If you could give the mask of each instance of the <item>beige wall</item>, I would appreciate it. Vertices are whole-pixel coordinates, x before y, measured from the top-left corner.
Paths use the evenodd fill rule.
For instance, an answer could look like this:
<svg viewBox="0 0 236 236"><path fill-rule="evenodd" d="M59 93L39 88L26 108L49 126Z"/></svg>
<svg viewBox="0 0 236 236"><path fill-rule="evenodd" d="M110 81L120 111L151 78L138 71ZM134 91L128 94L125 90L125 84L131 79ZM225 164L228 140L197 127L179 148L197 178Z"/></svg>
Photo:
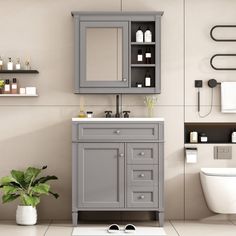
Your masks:
<svg viewBox="0 0 236 236"><path fill-rule="evenodd" d="M1 18L0 23L1 34L0 39L0 55L6 57L18 57L25 58L31 56L32 66L40 71L39 75L23 75L18 77L22 85L33 85L37 86L40 96L36 98L0 98L0 119L1 123L0 136L0 176L6 175L13 168L23 168L30 165L40 166L48 165L47 173L56 174L60 180L52 185L61 194L60 199L43 198L39 208L39 217L45 219L69 219L71 214L71 117L78 115L80 96L72 94L74 74L74 42L73 19L70 14L71 11L121 11L121 5L121 0L44 0L40 1L32 0L10 0L1 2L0 13ZM184 158L184 121L199 121L196 111L196 92L193 86L193 80L200 79L206 81L210 78L215 77L220 80L228 79L233 80L236 72L226 72L217 73L209 67L209 58L213 53L224 51L233 52L234 44L224 45L223 49L209 39L209 30L212 25L223 23L235 23L235 14L236 2L229 0L222 1L218 0L123 0L122 7L123 11L153 11L164 10L162 25L162 94L158 96L158 104L155 109L155 115L164 117L166 121L165 132L165 191L166 219L200 218L212 215L206 207L199 183L198 172L201 166L217 166L212 157L212 147L207 145L199 150L200 159L197 165L185 165ZM97 116L101 116L104 110L110 109L115 110L115 100L113 95L88 95L84 97L87 110L93 110ZM146 116L146 111L143 102L143 96L129 95L123 95L124 109L131 110L133 116ZM216 95L213 115L202 121L234 121L236 116L219 114L219 90ZM0 204L0 219L13 219L16 203L4 205ZM208 106L209 94L208 88L203 88L203 103ZM224 161L225 166L232 166L236 161ZM122 219L126 219L127 215L119 215ZM0 78L8 78L7 75Z"/></svg>

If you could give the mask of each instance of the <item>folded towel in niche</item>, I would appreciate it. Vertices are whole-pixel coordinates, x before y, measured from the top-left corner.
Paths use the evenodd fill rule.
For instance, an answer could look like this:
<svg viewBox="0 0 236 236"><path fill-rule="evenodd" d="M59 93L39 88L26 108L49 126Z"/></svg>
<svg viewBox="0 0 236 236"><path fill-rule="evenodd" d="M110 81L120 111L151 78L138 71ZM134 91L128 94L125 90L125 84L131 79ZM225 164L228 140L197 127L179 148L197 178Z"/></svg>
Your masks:
<svg viewBox="0 0 236 236"><path fill-rule="evenodd" d="M222 82L221 85L221 112L226 113L236 113L236 82Z"/></svg>

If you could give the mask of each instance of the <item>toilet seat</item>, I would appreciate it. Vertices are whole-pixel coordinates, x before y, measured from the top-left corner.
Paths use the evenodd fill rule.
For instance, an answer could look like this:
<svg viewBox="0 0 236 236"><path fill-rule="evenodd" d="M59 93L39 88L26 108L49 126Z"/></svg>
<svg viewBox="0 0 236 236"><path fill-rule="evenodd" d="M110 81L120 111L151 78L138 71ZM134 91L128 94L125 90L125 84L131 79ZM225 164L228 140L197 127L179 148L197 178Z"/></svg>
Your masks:
<svg viewBox="0 0 236 236"><path fill-rule="evenodd" d="M209 176L217 176L232 177L236 177L236 168L201 168L201 172L206 175Z"/></svg>

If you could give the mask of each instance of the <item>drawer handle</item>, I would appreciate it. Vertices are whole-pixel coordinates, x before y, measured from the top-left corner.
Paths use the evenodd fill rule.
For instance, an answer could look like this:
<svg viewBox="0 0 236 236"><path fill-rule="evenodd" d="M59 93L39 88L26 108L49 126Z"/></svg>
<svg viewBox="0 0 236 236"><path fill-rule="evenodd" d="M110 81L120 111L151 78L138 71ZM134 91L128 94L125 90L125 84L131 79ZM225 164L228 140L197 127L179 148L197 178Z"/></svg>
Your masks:
<svg viewBox="0 0 236 236"><path fill-rule="evenodd" d="M142 152L140 154L141 156L145 156L143 155L146 153Z"/></svg>
<svg viewBox="0 0 236 236"><path fill-rule="evenodd" d="M143 174L140 174L141 179L142 178L146 176L142 173Z"/></svg>
<svg viewBox="0 0 236 236"><path fill-rule="evenodd" d="M116 134L120 134L120 130L116 130L115 132Z"/></svg>
<svg viewBox="0 0 236 236"><path fill-rule="evenodd" d="M123 81L126 82L128 80L125 78L123 78Z"/></svg>
<svg viewBox="0 0 236 236"><path fill-rule="evenodd" d="M140 199L144 199L145 197L146 196L142 195L141 194Z"/></svg>
<svg viewBox="0 0 236 236"><path fill-rule="evenodd" d="M124 157L124 153L120 153L119 155L120 157Z"/></svg>

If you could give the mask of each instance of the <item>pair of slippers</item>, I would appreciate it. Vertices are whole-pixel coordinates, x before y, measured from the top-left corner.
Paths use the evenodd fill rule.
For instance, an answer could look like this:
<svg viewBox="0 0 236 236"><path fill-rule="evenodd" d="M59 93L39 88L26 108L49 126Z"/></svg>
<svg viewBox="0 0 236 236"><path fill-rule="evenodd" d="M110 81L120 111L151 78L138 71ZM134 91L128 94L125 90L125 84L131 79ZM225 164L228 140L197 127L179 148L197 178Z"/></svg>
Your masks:
<svg viewBox="0 0 236 236"><path fill-rule="evenodd" d="M121 229L120 229L119 225L115 224L113 224L109 226L107 231L109 232L107 233L116 233L120 232ZM135 232L136 228L133 224L127 224L124 228L124 232L127 233L131 233Z"/></svg>

